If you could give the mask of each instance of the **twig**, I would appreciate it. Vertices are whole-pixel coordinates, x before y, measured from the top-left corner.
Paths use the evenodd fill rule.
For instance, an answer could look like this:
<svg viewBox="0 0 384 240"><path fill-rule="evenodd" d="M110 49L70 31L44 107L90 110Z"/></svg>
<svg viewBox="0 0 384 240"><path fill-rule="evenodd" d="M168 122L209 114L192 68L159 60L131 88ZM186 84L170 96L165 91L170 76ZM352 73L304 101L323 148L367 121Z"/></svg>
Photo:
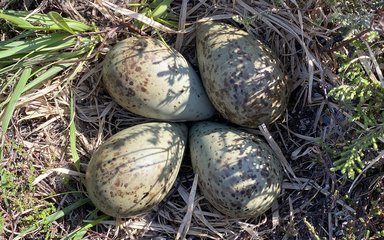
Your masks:
<svg viewBox="0 0 384 240"><path fill-rule="evenodd" d="M327 52L334 52L334 51L339 49L347 45L353 41L360 38L364 35L372 30L373 29L370 28L366 29L357 34L355 37L342 41L337 44L329 49L323 49Z"/></svg>
<svg viewBox="0 0 384 240"><path fill-rule="evenodd" d="M351 193L352 190L355 186L357 182L362 175L364 173L375 164L384 157L384 150L382 151L381 151L377 157L371 161L371 163L364 168L355 179L351 185L348 191L348 193Z"/></svg>
<svg viewBox="0 0 384 240"><path fill-rule="evenodd" d="M185 26L187 14L187 8L188 0L183 0L182 2L180 15L179 18L179 31L183 31L185 30ZM178 33L176 38L175 49L179 52L183 43L184 37L184 33Z"/></svg>
<svg viewBox="0 0 384 240"><path fill-rule="evenodd" d="M259 129L271 147L274 151L276 155L280 161L284 168L289 178L293 177L293 180L294 178L296 182L300 183L302 182L298 181L296 176L294 172L290 166L284 155L279 147L272 137L267 128L265 124L263 124L259 126Z"/></svg>
<svg viewBox="0 0 384 240"><path fill-rule="evenodd" d="M185 239L185 237L189 229L191 223L192 215L194 208L194 204L196 192L197 185L198 179L198 174L196 173L194 178L190 193L188 200L187 212L186 213L183 219L182 223L179 228L176 236L176 240L181 239Z"/></svg>

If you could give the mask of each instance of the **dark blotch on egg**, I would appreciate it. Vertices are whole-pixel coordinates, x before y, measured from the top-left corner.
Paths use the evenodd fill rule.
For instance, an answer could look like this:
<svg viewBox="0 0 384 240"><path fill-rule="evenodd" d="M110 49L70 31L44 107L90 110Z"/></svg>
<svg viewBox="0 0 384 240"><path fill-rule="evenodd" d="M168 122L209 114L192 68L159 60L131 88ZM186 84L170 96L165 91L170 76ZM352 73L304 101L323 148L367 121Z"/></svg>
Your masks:
<svg viewBox="0 0 384 240"><path fill-rule="evenodd" d="M255 217L268 210L279 194L281 188L282 178L282 174L280 162L275 156L271 148L262 140L249 133L222 124L210 122L200 122L193 125L189 134L191 158L194 171L199 174L199 186L205 198L219 211L231 217L237 217L241 218L250 217Z"/></svg>

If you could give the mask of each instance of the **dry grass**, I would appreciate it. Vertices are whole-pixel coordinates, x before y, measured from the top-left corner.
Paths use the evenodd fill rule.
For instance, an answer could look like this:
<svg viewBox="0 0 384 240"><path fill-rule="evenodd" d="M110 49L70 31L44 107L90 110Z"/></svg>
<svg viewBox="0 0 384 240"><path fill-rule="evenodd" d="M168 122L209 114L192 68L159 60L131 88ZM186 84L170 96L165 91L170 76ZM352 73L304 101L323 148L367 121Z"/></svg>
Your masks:
<svg viewBox="0 0 384 240"><path fill-rule="evenodd" d="M359 178L353 183L343 180L342 176L328 170L332 165L332 159L319 143L326 143L329 138L343 138L347 130L352 130L353 126L346 124L345 117L336 104L329 102L326 96L329 89L340 82L336 74L333 53L324 50L331 48L335 30L329 20L332 10L319 1L286 1L276 6L269 1L184 1L174 1L169 11L179 18L177 30L139 14L136 6L128 6L122 1L47 1L26 7L37 12L58 11L74 19L97 23L104 40L86 62L85 69L79 74L74 82L68 83L65 79L71 72L64 73L25 95L19 100L11 125L5 137L5 159L0 166L16 175L15 185L29 185L19 190L21 199L35 198L21 207L17 202L1 202L2 215L5 220L3 238L12 239L28 225L22 217L36 214L51 203L58 210L86 197L86 193L82 183L84 173L92 152L107 138L121 129L150 120L127 112L114 103L102 86L100 73L103 56L116 41L126 38L132 33L160 37L158 33L172 46L178 49L196 68L194 25L198 20L213 19L229 22L245 29L267 43L282 60L291 83L291 101L284 117L272 126L263 126L258 130L250 130L265 137L278 155L284 167L285 177L282 194L273 208L257 218L245 219L230 219L217 212L201 195L196 185L197 175L193 174L187 155L182 167L180 176L173 191L163 203L151 212L134 218L103 220L84 235L89 239L293 239L312 239L318 236L330 239L348 237L348 224L362 215L360 207L366 206L357 203L361 195L369 194L365 186L376 183L381 176L363 179ZM47 230L42 226L27 235L25 239L58 238L65 236L89 222L94 207L89 203L49 225ZM69 145L70 101L71 89L75 92L77 150L81 161L81 172L74 171ZM140 30L134 26L135 20L149 25ZM3 40L13 35L0 28ZM24 9L23 4L9 4L10 8ZM344 195L348 192L352 193L350 201L345 201ZM360 239L361 229L356 225L356 237ZM238 16L245 22L240 25ZM11 87L1 97L8 95ZM314 23L320 19L321 24Z"/></svg>

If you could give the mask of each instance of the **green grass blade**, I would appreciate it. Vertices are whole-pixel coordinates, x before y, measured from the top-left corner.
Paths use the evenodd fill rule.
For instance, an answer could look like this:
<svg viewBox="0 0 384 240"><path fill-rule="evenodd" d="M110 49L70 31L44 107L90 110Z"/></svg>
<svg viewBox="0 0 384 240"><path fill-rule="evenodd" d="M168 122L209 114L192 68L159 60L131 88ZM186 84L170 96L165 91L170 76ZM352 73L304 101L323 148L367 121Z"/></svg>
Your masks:
<svg viewBox="0 0 384 240"><path fill-rule="evenodd" d="M7 74L13 74L14 71L21 68L32 67L37 64L42 65L46 64L56 57L57 57L58 62L59 61L64 59L60 58L61 54L41 53L36 54L32 53L27 57L29 58L23 59L24 55L17 56L17 55L12 59L7 60L9 61L2 61L0 58L0 75Z"/></svg>
<svg viewBox="0 0 384 240"><path fill-rule="evenodd" d="M64 20L62 16L61 16L56 12L52 11L48 13L48 16L53 22L64 30L72 34L76 34L67 24L65 20Z"/></svg>
<svg viewBox="0 0 384 240"><path fill-rule="evenodd" d="M11 49L17 47L21 46L22 45L27 43L27 41L25 40L21 40L19 41L11 39L13 40L11 41L6 43L4 42L0 42L0 49L3 50Z"/></svg>
<svg viewBox="0 0 384 240"><path fill-rule="evenodd" d="M32 226L29 228L21 232L19 232L21 233L17 235L14 239L15 240L23 239L26 235L34 231L38 228L38 226L34 226L36 225Z"/></svg>
<svg viewBox="0 0 384 240"><path fill-rule="evenodd" d="M0 18L1 18L13 24L18 27L22 28L31 29L35 27L27 21L21 18L10 15L5 14L1 13L0 14Z"/></svg>
<svg viewBox="0 0 384 240"><path fill-rule="evenodd" d="M93 30L93 27L88 25L81 22L70 21L66 23L68 24L68 26L72 29L78 32L82 32L89 31Z"/></svg>
<svg viewBox="0 0 384 240"><path fill-rule="evenodd" d="M45 64L51 63L55 63L55 62L59 63L62 61L76 61L83 57L89 50L93 46L86 44L88 45L81 45L78 50L65 52L53 51L35 52L28 54L28 57L26 59L24 54L13 55L12 58L4 59L0 59L0 75L13 70L28 66L37 65L45 65L48 67L50 66Z"/></svg>
<svg viewBox="0 0 384 240"><path fill-rule="evenodd" d="M22 239L28 234L36 230L39 226L43 225L47 225L70 213L74 210L89 202L90 200L87 198L83 198L67 207L53 214L49 215L46 219L31 227L23 231L13 239L17 240Z"/></svg>
<svg viewBox="0 0 384 240"><path fill-rule="evenodd" d="M37 22L44 25L49 26L51 30L57 30L59 29L59 25L58 27L47 14L35 14L31 16L27 19L33 22ZM79 32L83 32L88 31L93 29L93 27L86 24L72 19L66 18L62 18L69 27L74 30Z"/></svg>
<svg viewBox="0 0 384 240"><path fill-rule="evenodd" d="M155 20L162 24L173 28L177 28L178 24L178 22L176 21L169 20L165 20L161 18L159 18Z"/></svg>
<svg viewBox="0 0 384 240"><path fill-rule="evenodd" d="M77 170L78 171L80 171L80 163L79 158L76 147L76 134L75 115L75 106L74 95L72 92L70 102L70 120L71 118L70 125L70 148L73 160L74 163Z"/></svg>
<svg viewBox="0 0 384 240"><path fill-rule="evenodd" d="M36 78L32 81L26 85L23 92L26 92L32 89L45 81L46 81L53 78L54 77L59 73L69 67L75 63L65 63L63 64L53 65L52 67L47 70L41 75Z"/></svg>
<svg viewBox="0 0 384 240"><path fill-rule="evenodd" d="M69 35L65 34L59 33L54 33L46 36L40 37L39 37L17 47L1 51L0 52L0 59L7 58L11 57L13 55L23 53L30 53L37 50L41 50L43 48L51 45L63 39Z"/></svg>
<svg viewBox="0 0 384 240"><path fill-rule="evenodd" d="M78 240L83 239L84 235L86 234L87 230L95 226L101 222L111 217L107 215L103 215L98 217L92 221L82 226L81 228L74 231L64 238L66 240ZM98 210L94 211L97 212Z"/></svg>
<svg viewBox="0 0 384 240"><path fill-rule="evenodd" d="M10 39L8 39L4 41L0 41L0 49L6 49L10 48L15 47L15 43L19 45L20 42L24 43L26 41L22 39L26 39L32 37L30 36L35 36L35 33L32 31L26 31L22 33L21 33L14 37Z"/></svg>
<svg viewBox="0 0 384 240"><path fill-rule="evenodd" d="M76 135L75 114L75 106L74 95L72 92L71 96L70 109L70 148L73 160L75 166L78 171L80 170L80 165L79 158L76 147ZM76 75L78 73L83 69L85 62L86 61L80 61L79 63L73 71L71 75L67 77L67 82L70 83ZM88 55L87 53L86 57L89 57L92 53L94 49L95 45L96 44L91 44L86 48L88 51Z"/></svg>
<svg viewBox="0 0 384 240"><path fill-rule="evenodd" d="M88 198L83 198L59 211L55 213L48 216L43 222L43 224L49 224L63 217L74 210L89 202L91 200Z"/></svg>
<svg viewBox="0 0 384 240"><path fill-rule="evenodd" d="M10 99L8 103L2 120L2 124L3 134L5 134L9 126L9 124L16 106L16 104L22 93L27 82L30 77L32 72L32 68L28 68L23 71L17 84L16 85L14 90L11 95Z"/></svg>
<svg viewBox="0 0 384 240"><path fill-rule="evenodd" d="M41 14L37 13L30 16L30 12L23 11L5 10L0 10L0 14L5 15L13 19L17 23L21 19L20 23L23 22L24 24L28 23L29 25L20 25L15 24L16 26L20 26L25 29L32 30L64 30L63 26L59 24L54 20L46 14ZM88 31L94 29L93 27L78 21L67 18L64 18L59 15L62 20L59 20L65 22L71 31L83 32ZM31 21L34 25L30 24ZM24 19L28 16L26 20Z"/></svg>
<svg viewBox="0 0 384 240"><path fill-rule="evenodd" d="M71 95L70 117L71 121L70 126L70 146L71 152L75 166L78 171L80 170L80 163L79 158L76 147L76 135L75 114L75 107L74 94ZM81 72L86 62L84 61L80 61L78 65L76 67L73 72L69 77L68 75L67 81L70 82L74 79L77 73ZM94 49L95 45L93 44L94 45L90 44L88 50L89 50L87 55L85 57L89 57L92 53Z"/></svg>
<svg viewBox="0 0 384 240"><path fill-rule="evenodd" d="M158 4L152 12L152 13L151 17L155 19L156 19L162 16L167 10L170 5L173 1L174 0L164 0L158 3Z"/></svg>
<svg viewBox="0 0 384 240"><path fill-rule="evenodd" d="M44 48L38 50L43 51L55 51L67 48L68 47L70 47L76 44L77 41L76 38L72 37L66 37L68 38L61 39L57 41L45 46Z"/></svg>
<svg viewBox="0 0 384 240"><path fill-rule="evenodd" d="M149 7L152 9L154 9L158 6L164 1L162 0L155 0L153 1L149 4Z"/></svg>

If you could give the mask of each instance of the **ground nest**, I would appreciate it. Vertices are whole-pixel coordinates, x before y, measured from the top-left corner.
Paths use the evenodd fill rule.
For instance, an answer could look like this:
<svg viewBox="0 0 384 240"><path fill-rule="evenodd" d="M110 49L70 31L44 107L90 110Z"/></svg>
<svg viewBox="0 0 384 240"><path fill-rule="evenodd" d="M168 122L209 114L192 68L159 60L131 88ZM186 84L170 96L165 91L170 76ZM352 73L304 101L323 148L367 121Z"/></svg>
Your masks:
<svg viewBox="0 0 384 240"><path fill-rule="evenodd" d="M162 18L152 19L144 17L143 6L151 6L145 1L45 1L0 2L0 6L5 9L26 10L44 13L55 11L66 17L97 25L99 31L91 33L103 37L91 54L80 61L86 63L71 81L65 80L75 72L73 67L21 96L18 101L8 130L3 129L4 160L2 160L1 218L0 225L5 228L0 233L6 239L20 238L31 239L55 239L64 237L94 239L303 239L366 238L366 229L377 231L384 228L384 222L369 214L374 203L383 209L383 185L382 165L369 170L367 176L348 181L340 172L330 170L333 165L333 158L326 146L348 139L358 126L351 124L345 111L334 101L328 97L328 92L343 81L337 75L338 64L334 55L338 27L329 20L335 10L322 1L173 1L167 9L166 21L177 23L169 26ZM117 105L103 88L101 80L101 67L104 56L115 43L132 35L145 35L163 39L171 46L177 49L197 70L197 62L195 54L195 22L209 19L226 22L243 29L254 35L269 46L281 60L290 83L291 97L285 114L272 125L247 130L265 138L280 160L285 172L282 192L272 208L257 218L241 219L231 219L221 214L206 201L198 189L187 151L175 187L164 201L150 212L133 218L121 219L109 218L96 210L89 201L83 184L85 171L91 155L103 141L118 131L137 124L153 121L128 112ZM17 35L19 30L0 27L2 41ZM69 126L73 120L75 124L76 150L77 156L73 155L73 146L69 139L73 128ZM380 149L367 154L380 163L383 155ZM5 99L13 90L12 84L4 88L1 99ZM79 158L79 171L74 165L75 157ZM224 121L220 116L216 116L215 121ZM2 117L5 111L0 107Z"/></svg>

